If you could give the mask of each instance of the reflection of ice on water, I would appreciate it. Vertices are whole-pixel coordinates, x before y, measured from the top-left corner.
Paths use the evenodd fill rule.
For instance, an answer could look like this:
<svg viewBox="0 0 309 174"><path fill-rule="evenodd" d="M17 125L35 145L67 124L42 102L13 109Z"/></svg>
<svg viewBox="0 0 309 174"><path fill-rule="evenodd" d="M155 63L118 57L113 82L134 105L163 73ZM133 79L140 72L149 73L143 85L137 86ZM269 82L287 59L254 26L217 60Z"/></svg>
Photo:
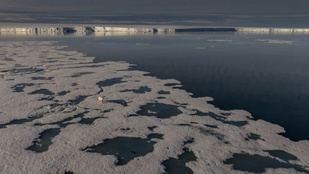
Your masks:
<svg viewBox="0 0 309 174"><path fill-rule="evenodd" d="M147 113L153 115L159 114L157 113L159 112L149 110L148 109Z"/></svg>
<svg viewBox="0 0 309 174"><path fill-rule="evenodd" d="M266 39L257 39L257 41L266 42L270 43L271 44L293 44L294 41L280 40Z"/></svg>

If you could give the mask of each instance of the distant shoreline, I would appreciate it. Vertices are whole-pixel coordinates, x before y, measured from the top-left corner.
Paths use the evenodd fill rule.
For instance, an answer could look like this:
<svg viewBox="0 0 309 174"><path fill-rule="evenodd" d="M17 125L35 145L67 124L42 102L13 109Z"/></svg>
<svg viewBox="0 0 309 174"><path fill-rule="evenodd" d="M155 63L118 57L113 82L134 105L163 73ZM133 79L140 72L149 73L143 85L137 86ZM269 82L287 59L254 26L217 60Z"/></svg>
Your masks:
<svg viewBox="0 0 309 174"><path fill-rule="evenodd" d="M0 24L0 34L3 35L9 34L16 35L62 35L66 34L87 35L94 34L98 36L103 36L102 32L103 33L110 32L117 33L115 32L130 33L174 33L197 32L237 32L248 33L271 34L309 34L309 28L278 28L270 27L272 28L264 27L215 27L209 26L205 27L187 26L158 26L126 25L117 25L119 26L113 25L108 26L106 25L89 25L75 24L71 25L59 24Z"/></svg>

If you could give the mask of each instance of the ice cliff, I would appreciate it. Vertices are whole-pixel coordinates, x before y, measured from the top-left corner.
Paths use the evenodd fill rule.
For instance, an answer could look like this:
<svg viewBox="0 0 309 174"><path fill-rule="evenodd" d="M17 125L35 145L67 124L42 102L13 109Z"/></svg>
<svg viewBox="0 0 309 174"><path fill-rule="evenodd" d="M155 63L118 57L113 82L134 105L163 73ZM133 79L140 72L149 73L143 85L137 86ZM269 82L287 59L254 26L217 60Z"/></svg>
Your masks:
<svg viewBox="0 0 309 174"><path fill-rule="evenodd" d="M239 27L233 28L224 27L216 28L212 27L206 28L164 28L130 27L113 27L91 26L80 26L76 27L9 27L11 28L4 27L0 27L0 35L42 35L51 36L68 34L72 34L81 36L86 35L102 36L113 35L121 35L125 34L125 35L141 33L146 33L150 34L155 33L161 34L168 33L191 32L237 32L246 33L269 34L309 34L309 29L305 28L253 28Z"/></svg>
<svg viewBox="0 0 309 174"><path fill-rule="evenodd" d="M146 33L165 32L173 32L176 30L172 29L164 29L148 28L144 28L122 27L46 27L38 28L34 27L20 28L8 28L2 27L4 28L0 28L0 33L6 35L12 34L15 35L61 35L65 34L84 35L92 34L97 35L105 35L105 33Z"/></svg>
<svg viewBox="0 0 309 174"><path fill-rule="evenodd" d="M255 33L259 33L264 34L262 33L269 34L267 33L272 34L309 34L309 29L307 28L252 28L240 27L235 29L239 32Z"/></svg>

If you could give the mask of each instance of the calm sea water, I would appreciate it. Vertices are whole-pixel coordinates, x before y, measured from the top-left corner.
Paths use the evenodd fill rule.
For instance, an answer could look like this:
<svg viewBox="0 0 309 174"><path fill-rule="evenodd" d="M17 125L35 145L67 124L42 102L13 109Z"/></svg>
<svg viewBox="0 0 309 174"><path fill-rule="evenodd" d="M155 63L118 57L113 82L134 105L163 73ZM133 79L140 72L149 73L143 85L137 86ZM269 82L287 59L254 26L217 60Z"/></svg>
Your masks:
<svg viewBox="0 0 309 174"><path fill-rule="evenodd" d="M276 35L227 33L191 33L158 35L154 34L126 35L99 37L88 36L84 37L59 37L45 38L39 37L35 38L31 37L30 40L57 40L62 45L69 45L68 49L83 52L90 56L96 57L94 62L111 61L124 61L137 65L131 68L149 72L150 75L165 79L170 78L180 80L185 90L192 93L195 97L208 96L215 98L212 104L221 109L229 110L234 109L243 109L249 111L255 119L262 119L283 126L287 132L283 135L293 140L309 139L309 93L309 35Z"/></svg>
<svg viewBox="0 0 309 174"><path fill-rule="evenodd" d="M86 37L65 39L62 43L66 45L71 45L69 49L81 51L95 57L95 62L108 61L124 61L137 65L131 68L146 71L151 75L161 78L170 78L180 80L185 90L193 93L195 97L209 96L214 98L213 104L217 107L228 110L233 109L243 109L249 111L257 119L263 119L283 126L287 132L283 135L293 140L309 139L309 48L309 35L271 35L228 33L186 33L188 34L165 35L146 35L102 37ZM280 41L292 41L282 43Z"/></svg>

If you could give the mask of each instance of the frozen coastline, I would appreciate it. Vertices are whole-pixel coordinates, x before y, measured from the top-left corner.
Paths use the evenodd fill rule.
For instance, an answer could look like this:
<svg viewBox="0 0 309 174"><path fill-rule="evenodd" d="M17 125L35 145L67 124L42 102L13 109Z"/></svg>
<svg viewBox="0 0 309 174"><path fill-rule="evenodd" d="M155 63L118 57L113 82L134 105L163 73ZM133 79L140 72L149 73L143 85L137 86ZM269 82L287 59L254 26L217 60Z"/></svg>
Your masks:
<svg viewBox="0 0 309 174"><path fill-rule="evenodd" d="M249 172L262 173L309 173L309 141L294 142L280 135L285 130L281 127L262 120L255 121L248 112L240 110L223 111L208 103L211 99L207 97L199 98L193 98L191 94L179 88L182 84L174 79L164 80L149 76L146 76L147 72L129 70L130 64L123 62L113 62L93 63L93 57L86 57L81 53L74 51L67 51L61 50L65 46L57 46L52 42L32 41L18 42L0 42L0 96L0 116L0 133L2 140L0 144L0 170L4 173L63 173L67 172L78 173L161 173L175 171L174 162L180 163L179 170L197 173L241 173ZM98 101L99 96L104 98L103 104ZM268 161L267 165L263 165L260 161ZM259 163L257 168L251 167Z"/></svg>
<svg viewBox="0 0 309 174"><path fill-rule="evenodd" d="M69 34L80 36L88 35L101 36L124 33L128 34L145 33L151 34L152 33L160 34L171 33L196 32L232 32L245 33L268 34L309 34L309 28L261 28L239 27L200 27L196 28L188 27L166 27L162 26L158 27L154 26L153 27L141 26L113 26L109 27L105 26L65 26L61 25L59 26L55 26L45 27L43 26L39 27L31 26L23 27L19 26L13 27L0 27L0 35L40 35L53 36Z"/></svg>

